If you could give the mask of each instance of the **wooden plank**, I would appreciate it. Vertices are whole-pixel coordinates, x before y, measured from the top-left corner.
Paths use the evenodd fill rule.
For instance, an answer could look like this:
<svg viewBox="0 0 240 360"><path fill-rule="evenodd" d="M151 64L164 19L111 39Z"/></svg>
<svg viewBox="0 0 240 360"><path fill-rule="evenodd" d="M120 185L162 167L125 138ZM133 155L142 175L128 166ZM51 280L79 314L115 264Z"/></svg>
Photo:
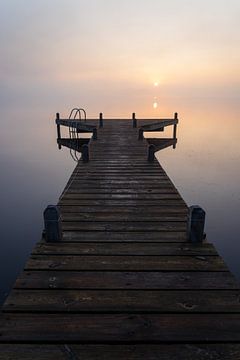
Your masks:
<svg viewBox="0 0 240 360"><path fill-rule="evenodd" d="M139 221L148 222L171 221L177 221L186 222L188 219L188 215L186 214L158 213L146 213L148 214L140 213L124 213L118 212L114 213L112 212L108 213L94 212L96 213L72 212L69 213L65 212L61 212L62 221L67 222L95 221L112 222L112 221L119 222L125 221L128 222L135 222Z"/></svg>
<svg viewBox="0 0 240 360"><path fill-rule="evenodd" d="M121 360L125 359L130 360L157 360L161 359L166 360L190 360L194 359L201 360L228 360L232 359L236 360L240 360L240 344L221 344L217 343L213 344L185 343L187 344L152 344L114 345L116 344L106 345L97 344L91 345L87 344L81 345L69 344L59 345L33 344L29 345L23 344L0 344L0 356L5 360L56 360L76 359L93 360Z"/></svg>
<svg viewBox="0 0 240 360"><path fill-rule="evenodd" d="M168 184L172 184L172 182L163 174L150 173L140 174L130 174L128 173L124 174L114 173L110 173L106 174L105 172L99 173L92 173L90 174L86 172L81 172L80 174L76 174L72 179L76 183L82 183L83 185L89 182L89 184L95 185L98 183L102 184L108 182L112 183L116 183L120 182L125 184L126 182L130 181L148 185L151 183L156 184L163 184L164 182Z"/></svg>
<svg viewBox="0 0 240 360"><path fill-rule="evenodd" d="M127 214L142 214L146 210L146 206L139 206L137 203L135 206L129 205L126 207L123 202L121 206L112 204L113 205L103 204L99 206L95 205L92 206L87 203L87 205L82 204L82 201L75 205L65 205L64 201L59 207L61 211L61 214L80 213L85 213L83 214L89 213L93 214L94 213L100 213ZM152 206L147 209L147 214L162 214L160 215L167 214L182 214L186 215L189 211L185 205L181 204L179 205L177 201L174 205L178 206L173 206L169 205L163 206L156 204Z"/></svg>
<svg viewBox="0 0 240 360"><path fill-rule="evenodd" d="M0 342L40 342L76 342L81 343L92 342L97 343L101 342L110 343L132 343L141 342L148 343L156 342L160 343L171 342L194 342L203 341L207 343L216 342L240 342L240 314L188 314L188 317L184 314L144 314L140 315L110 314L33 314L29 315L25 314L7 314L1 316L0 327Z"/></svg>
<svg viewBox="0 0 240 360"><path fill-rule="evenodd" d="M135 188L137 187L127 188L112 188L111 191L108 187L96 188L87 187L85 188L70 186L67 191L67 199L72 194L76 194L78 198L85 198L89 195L95 195L94 198L98 199L99 197L102 198L112 199L117 198L122 198L127 196L131 199L140 198L145 199L149 199L153 198L154 199L156 195L160 195L155 198L166 199L169 198L176 199L178 194L176 190L171 187L172 186L161 188L163 187L151 188L141 187ZM65 199L65 194L64 197Z"/></svg>
<svg viewBox="0 0 240 360"><path fill-rule="evenodd" d="M153 123L147 124L141 126L141 129L146 132L151 131L157 131L159 129L164 128L164 127L178 124L178 119L162 119L158 121Z"/></svg>
<svg viewBox="0 0 240 360"><path fill-rule="evenodd" d="M186 270L190 271L194 270L203 271L226 271L227 267L223 261L219 256L158 256L132 256L128 255L122 256L121 255L117 256L97 256L93 255L87 256L78 255L73 256L61 255L56 256L52 255L47 256L41 255L35 255L30 257L25 266L25 270L71 270L75 271L82 270L92 270L143 271L182 271Z"/></svg>
<svg viewBox="0 0 240 360"><path fill-rule="evenodd" d="M107 176L119 176L132 176L136 177L141 175L144 176L158 176L156 177L166 176L166 172L161 168L157 167L147 168L141 166L141 167L135 166L137 167L122 166L116 167L118 166L106 166L108 165L102 166L104 167L98 166L94 167L93 163L89 163L90 165L83 164L85 165L81 167L81 171L79 167L78 167L73 171L72 176L88 176L95 175L99 177L102 175L106 177Z"/></svg>
<svg viewBox="0 0 240 360"><path fill-rule="evenodd" d="M177 212L180 206L186 209L186 205L183 200L179 198L175 199L154 199L150 200L142 199L136 199L132 200L126 199L76 199L74 195L71 195L70 198L65 195L59 202L59 207L72 206L81 206L79 207L86 206L95 206L103 208L106 206L112 209L117 206L121 206L121 207L126 209L126 211L132 207L136 207L136 212L139 207L142 212L142 208L151 207L151 211L154 211L154 208L165 207L176 209Z"/></svg>
<svg viewBox="0 0 240 360"><path fill-rule="evenodd" d="M141 242L152 241L161 243L162 242L182 242L186 243L188 240L186 231L166 232L167 231L162 232L158 231L159 232L150 231L152 232L138 231L133 232L123 231L114 232L108 231L67 231L65 230L63 234L63 241L70 242L79 241L83 242L94 241L100 242L99 241L109 242L107 241L114 242L112 241L130 242L134 241Z"/></svg>
<svg viewBox="0 0 240 360"><path fill-rule="evenodd" d="M147 242L143 243L135 242L126 243L120 242L102 242L98 243L94 242L86 242L84 243L40 243L35 246L32 253L35 255L56 255L60 254L69 255L84 255L88 254L95 255L169 255L167 256L174 255L184 256L189 255L194 256L217 255L217 252L212 244L190 244L168 243L155 243Z"/></svg>
<svg viewBox="0 0 240 360"><path fill-rule="evenodd" d="M128 186L128 181L120 182L112 180L108 182L106 181L88 181L81 181L73 180L72 182L71 180L71 185L70 189L73 188L78 188L80 191L83 187L85 191L88 189L101 189L108 188L110 193L112 189L114 193L116 189L120 189L116 192L124 191L123 192L130 190L134 190L136 189L141 191L142 189L146 189L148 192L155 189L160 189L164 188L168 190L172 187L172 190L177 191L175 187L168 181L152 182L142 181L130 181L129 179L129 184Z"/></svg>
<svg viewBox="0 0 240 360"><path fill-rule="evenodd" d="M107 173L109 174L104 173L100 174L94 173L90 174L86 173L82 173L80 174L75 176L74 179L75 182L83 182L87 183L89 180L89 184L91 184L91 182L98 183L96 182L105 183L105 181L110 182L121 182L134 181L139 183L143 182L147 184L148 182L157 181L160 183L164 180L168 180L168 183L170 183L169 179L163 174L158 174L156 175L155 173L151 174L129 174ZM94 181L93 179L94 176Z"/></svg>
<svg viewBox="0 0 240 360"><path fill-rule="evenodd" d="M195 289L199 290L230 289L235 290L239 289L239 284L229 272L199 272L195 271L179 272L160 272L146 271L135 272L117 271L85 271L73 272L55 271L26 271L22 272L16 281L15 286L16 289L65 289L153 289L159 290L164 289L174 290L181 289Z"/></svg>
<svg viewBox="0 0 240 360"><path fill-rule="evenodd" d="M114 193L107 193L103 194L95 193L83 193L83 194L75 192L76 193L69 193L69 192L64 194L64 195L61 200L74 199L86 199L101 200L99 199L106 200L148 200L146 201L153 200L157 201L160 200L178 200L182 202L180 195L176 192L177 193L161 193L153 194L152 192L146 193L142 193L140 194L139 192L135 193L126 194L120 193L122 194ZM128 204L128 202L126 202L126 207Z"/></svg>
<svg viewBox="0 0 240 360"><path fill-rule="evenodd" d="M136 181L135 183L130 181L128 187L127 182L127 180L125 183L111 182L89 182L79 182L75 180L73 180L70 185L69 190L76 189L81 192L82 190L87 191L88 189L93 190L91 189L96 189L99 191L106 189L108 189L108 191L128 193L134 192L135 193L136 191L146 189L144 192L147 192L152 191L150 192L158 191L163 189L167 190L168 193L170 189L176 191L176 187L175 189L172 184L168 181L152 183L150 182L144 182Z"/></svg>
<svg viewBox="0 0 240 360"><path fill-rule="evenodd" d="M65 126L69 127L70 126L82 131L83 132L92 132L95 128L96 130L96 126L89 124L85 122L79 120L65 119L56 119L56 124L58 125Z"/></svg>
<svg viewBox="0 0 240 360"><path fill-rule="evenodd" d="M62 227L63 231L131 231L143 231L147 232L154 231L187 231L187 226L186 222L163 221L155 222L127 222L122 221L117 222L115 221L110 222L106 221L98 222L91 221L87 222L80 221L76 222L66 222L62 221Z"/></svg>
<svg viewBox="0 0 240 360"><path fill-rule="evenodd" d="M48 290L13 290L4 305L3 312L22 312L47 313L68 312L121 313L188 313L240 313L240 304L239 300L240 294L240 290L233 291L219 290L195 290L177 290L170 291L162 290L72 290L56 290L52 289Z"/></svg>

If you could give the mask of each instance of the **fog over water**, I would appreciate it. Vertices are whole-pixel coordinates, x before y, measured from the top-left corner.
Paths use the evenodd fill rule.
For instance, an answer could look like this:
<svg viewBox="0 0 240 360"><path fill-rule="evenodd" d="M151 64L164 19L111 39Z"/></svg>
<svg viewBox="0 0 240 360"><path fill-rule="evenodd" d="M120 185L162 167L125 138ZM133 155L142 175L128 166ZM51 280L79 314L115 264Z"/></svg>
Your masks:
<svg viewBox="0 0 240 360"><path fill-rule="evenodd" d="M232 271L240 278L239 256L240 250L238 213L240 204L240 147L239 143L240 119L239 93L240 85L240 24L240 2L233 0L189 1L134 0L117 2L108 0L34 0L0 1L0 43L1 47L0 68L0 101L1 115L0 148L1 184L0 300L4 297L21 269L35 243L40 239L43 226L42 213L47 204L56 202L75 165L66 149L59 151L56 144L55 113L59 112L66 117L72 107L80 106L86 109L89 117L96 117L100 111L107 117L130 117L132 112L136 112L136 116L158 118L171 117L175 111L179 113L178 139L177 150L165 149L157 155L161 163L188 204L200 204L207 212L206 229L208 240L214 243ZM161 136L168 136L172 130L168 129Z"/></svg>

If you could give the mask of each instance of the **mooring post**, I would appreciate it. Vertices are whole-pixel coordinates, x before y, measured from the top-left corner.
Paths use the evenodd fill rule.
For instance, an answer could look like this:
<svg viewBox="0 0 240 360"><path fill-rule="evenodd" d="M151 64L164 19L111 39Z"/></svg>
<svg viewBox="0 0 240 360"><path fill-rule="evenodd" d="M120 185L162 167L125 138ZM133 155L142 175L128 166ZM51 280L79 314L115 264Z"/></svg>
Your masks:
<svg viewBox="0 0 240 360"><path fill-rule="evenodd" d="M174 124L173 131L173 139L176 139L177 133L177 124ZM174 119L177 120L178 120L178 113L175 113L174 115Z"/></svg>
<svg viewBox="0 0 240 360"><path fill-rule="evenodd" d="M89 162L89 148L87 144L84 144L82 147L82 161L85 163Z"/></svg>
<svg viewBox="0 0 240 360"><path fill-rule="evenodd" d="M62 240L62 234L61 223L60 212L57 206L53 205L49 205L44 211L44 223L45 229L44 233L46 242L58 242Z"/></svg>
<svg viewBox="0 0 240 360"><path fill-rule="evenodd" d="M101 112L99 115L99 128L102 128L103 126L103 115Z"/></svg>
<svg viewBox="0 0 240 360"><path fill-rule="evenodd" d="M201 207L197 205L194 205L189 207L189 241L194 243L198 243L203 241L205 236L204 232L205 218L205 212Z"/></svg>
<svg viewBox="0 0 240 360"><path fill-rule="evenodd" d="M97 140L97 128L94 128L93 131L93 140Z"/></svg>
<svg viewBox="0 0 240 360"><path fill-rule="evenodd" d="M152 144L151 143L148 147L148 162L153 162L155 158L154 153L155 155L155 146Z"/></svg>
<svg viewBox="0 0 240 360"><path fill-rule="evenodd" d="M57 124L57 140L61 140L61 135L60 124ZM56 120L59 120L60 118L60 114L58 113L56 113ZM58 148L61 149L61 145L58 141Z"/></svg>
<svg viewBox="0 0 240 360"><path fill-rule="evenodd" d="M132 113L133 127L134 128L138 127L137 126L137 122L135 114L136 113Z"/></svg>
<svg viewBox="0 0 240 360"><path fill-rule="evenodd" d="M143 138L143 129L140 128L138 134L138 140L143 140L144 136Z"/></svg>

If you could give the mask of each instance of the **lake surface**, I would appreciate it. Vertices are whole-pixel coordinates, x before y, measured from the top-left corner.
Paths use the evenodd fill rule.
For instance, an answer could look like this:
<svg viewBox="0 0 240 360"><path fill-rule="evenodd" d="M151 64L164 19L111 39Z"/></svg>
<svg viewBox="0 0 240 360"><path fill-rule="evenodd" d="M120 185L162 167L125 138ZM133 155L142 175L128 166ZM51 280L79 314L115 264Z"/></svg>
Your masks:
<svg viewBox="0 0 240 360"><path fill-rule="evenodd" d="M170 118L175 111L179 112L178 140L177 149L168 148L158 152L157 157L189 206L197 203L206 210L206 230L208 241L213 242L219 253L223 256L231 271L240 279L240 268L239 263L240 251L239 228L240 188L240 145L239 141L240 125L240 108L238 99L185 99L166 99L154 109L144 102L116 105L98 109L87 109L89 117L97 117L99 111L104 111L106 116L128 117L134 110L139 118L149 117ZM75 165L67 149L58 150L56 142L55 112L59 110L44 104L32 108L19 106L15 109L3 109L1 123L0 159L1 169L0 183L1 187L1 201L0 205L1 217L0 274L0 303L4 300L35 244L40 240L43 227L43 211L48 204L56 204L61 193ZM172 129L168 129L159 137L170 137ZM63 115L68 115L69 108L63 108Z"/></svg>

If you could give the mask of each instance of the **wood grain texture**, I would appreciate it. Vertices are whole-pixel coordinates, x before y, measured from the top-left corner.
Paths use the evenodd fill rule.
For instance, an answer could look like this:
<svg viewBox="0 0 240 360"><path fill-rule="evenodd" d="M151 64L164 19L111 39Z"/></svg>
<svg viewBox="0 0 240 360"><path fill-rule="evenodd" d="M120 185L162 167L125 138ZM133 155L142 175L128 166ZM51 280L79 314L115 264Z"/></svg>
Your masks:
<svg viewBox="0 0 240 360"><path fill-rule="evenodd" d="M52 271L25 271L20 274L15 284L15 289L158 289L179 290L177 289L198 290L219 290L235 290L239 289L239 284L234 278L230 272L207 272L189 271L185 272L177 271L166 272L142 271L92 271Z"/></svg>
<svg viewBox="0 0 240 360"><path fill-rule="evenodd" d="M158 342L156 343L175 342L196 342L203 341L207 343L216 342L240 342L240 314L188 314L187 316L184 314L139 314L135 315L121 314L31 314L2 314L0 318L0 336L1 342L61 342L70 342L87 343L85 342L109 343L113 342L136 343L142 342L147 343Z"/></svg>
<svg viewBox="0 0 240 360"><path fill-rule="evenodd" d="M236 360L240 360L240 344L222 344L216 343L210 344L190 343L184 344L147 344L121 345L110 344L112 345L101 345L97 344L93 345L86 344L82 345L70 344L56 344L50 345L36 344L32 345L20 344L0 344L0 360L6 360L65 360L69 359L74 360L121 360L125 359L130 360L190 360L194 359L201 360L228 360L232 359Z"/></svg>
<svg viewBox="0 0 240 360"><path fill-rule="evenodd" d="M32 255L25 266L25 270L49 270L53 269L58 270L70 270L74 271L83 270L105 270L146 271L175 271L177 270L182 271L186 270L191 271L195 270L202 271L226 271L227 267L223 261L219 256L153 256L155 255L150 256L146 255L140 256L121 255L117 256L107 255L109 256L97 256L93 255L85 256L80 255L78 256L57 255L59 256L50 255L46 256L42 255Z"/></svg>
<svg viewBox="0 0 240 360"><path fill-rule="evenodd" d="M40 312L45 313L68 312L121 313L187 313L240 313L240 304L239 300L240 294L240 290L233 291L219 290L156 290L72 290L58 290L54 289L44 290L28 290L13 290L11 294L8 298L3 308L3 312L32 312L36 313Z"/></svg>
<svg viewBox="0 0 240 360"><path fill-rule="evenodd" d="M63 240L66 242L79 242L98 241L96 242L102 241L106 242L110 241L111 242L115 241L128 242L136 241L137 242L145 242L147 241L152 242L152 241L161 243L162 242L187 242L187 235L186 231L176 231L172 232L162 231L150 231L152 232L144 231L133 231L135 232L127 231L81 231L77 231L65 230L63 234Z"/></svg>
<svg viewBox="0 0 240 360"><path fill-rule="evenodd" d="M98 129L98 140L89 140L90 161L86 163L79 161L63 191L58 204L61 215L63 238L61 243L46 243L44 239L37 244L5 303L0 316L0 359L61 359L74 360L78 359L107 360L113 359L188 360L193 359L240 360L240 295L239 284L229 271L213 245L206 242L202 244L192 244L188 242L188 207L177 190L177 185L172 182L156 158L150 164L147 160L148 143L156 145L155 150L175 145L176 139L162 139L138 140L138 128L132 128L132 121L103 121L103 127ZM150 130L170 124L166 119L161 124L153 125L146 121L137 121L138 126ZM89 131L99 124L97 119L81 127L85 131Z"/></svg>
<svg viewBox="0 0 240 360"><path fill-rule="evenodd" d="M204 256L209 255L213 255L217 256L217 252L212 244L193 244L163 243L147 242L143 243L135 242L112 242L102 242L98 243L94 242L76 243L61 243L55 244L40 242L42 243L37 244L32 253L34 255L129 255L169 255L177 255L182 256L190 255L203 257L202 260L205 261Z"/></svg>

